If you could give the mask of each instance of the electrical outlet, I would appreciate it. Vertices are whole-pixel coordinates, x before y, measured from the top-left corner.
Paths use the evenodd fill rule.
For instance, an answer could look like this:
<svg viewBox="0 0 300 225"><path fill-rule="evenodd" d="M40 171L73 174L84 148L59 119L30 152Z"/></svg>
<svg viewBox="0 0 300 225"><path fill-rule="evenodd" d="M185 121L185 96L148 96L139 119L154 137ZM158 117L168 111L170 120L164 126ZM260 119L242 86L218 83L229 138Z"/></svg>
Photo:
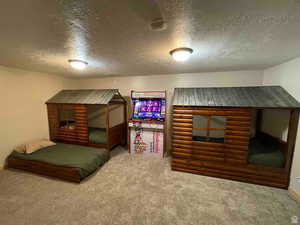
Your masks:
<svg viewBox="0 0 300 225"><path fill-rule="evenodd" d="M299 183L300 181L300 177L296 177L296 178L298 181Z"/></svg>

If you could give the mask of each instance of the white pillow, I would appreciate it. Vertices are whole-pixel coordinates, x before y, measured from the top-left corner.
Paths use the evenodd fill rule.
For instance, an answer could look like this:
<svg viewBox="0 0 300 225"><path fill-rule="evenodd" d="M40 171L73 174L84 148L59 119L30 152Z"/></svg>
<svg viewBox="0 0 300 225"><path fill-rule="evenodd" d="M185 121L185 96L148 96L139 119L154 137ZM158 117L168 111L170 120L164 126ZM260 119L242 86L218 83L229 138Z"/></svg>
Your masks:
<svg viewBox="0 0 300 225"><path fill-rule="evenodd" d="M21 153L30 154L42 148L43 148L47 147L52 146L57 144L53 142L46 139L40 139L42 140L38 140L30 142L29 142L18 146L13 150Z"/></svg>

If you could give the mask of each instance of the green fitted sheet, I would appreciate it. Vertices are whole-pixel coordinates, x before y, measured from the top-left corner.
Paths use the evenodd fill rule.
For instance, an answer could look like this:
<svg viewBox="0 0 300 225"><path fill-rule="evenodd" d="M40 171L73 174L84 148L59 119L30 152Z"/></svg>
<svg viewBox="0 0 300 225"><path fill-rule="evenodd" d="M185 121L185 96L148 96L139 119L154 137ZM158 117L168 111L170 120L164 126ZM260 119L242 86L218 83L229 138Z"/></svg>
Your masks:
<svg viewBox="0 0 300 225"><path fill-rule="evenodd" d="M98 168L107 162L110 158L110 154L108 150L104 149L98 149L90 147L58 143L56 145L44 148L41 149L31 154L25 154L17 152L12 152L10 156L22 159L43 162L54 165L67 167L78 168L81 178L85 178L92 173Z"/></svg>
<svg viewBox="0 0 300 225"><path fill-rule="evenodd" d="M98 144L105 144L107 143L107 139L106 130L105 128L89 128L89 143Z"/></svg>

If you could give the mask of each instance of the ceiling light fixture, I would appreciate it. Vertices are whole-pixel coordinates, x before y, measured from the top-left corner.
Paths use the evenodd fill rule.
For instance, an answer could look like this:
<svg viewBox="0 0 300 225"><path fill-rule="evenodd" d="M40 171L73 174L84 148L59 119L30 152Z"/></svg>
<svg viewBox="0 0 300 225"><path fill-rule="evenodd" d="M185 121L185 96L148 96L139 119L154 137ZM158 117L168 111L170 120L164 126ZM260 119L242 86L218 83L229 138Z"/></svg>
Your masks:
<svg viewBox="0 0 300 225"><path fill-rule="evenodd" d="M73 67L75 69L82 70L86 68L88 64L87 62L80 60L68 60L69 64L70 62L71 67Z"/></svg>
<svg viewBox="0 0 300 225"><path fill-rule="evenodd" d="M174 50L170 51L170 55L172 56L174 60L181 62L183 62L189 59L191 55L193 52L194 51L190 48L182 47L183 48L179 48L173 49Z"/></svg>

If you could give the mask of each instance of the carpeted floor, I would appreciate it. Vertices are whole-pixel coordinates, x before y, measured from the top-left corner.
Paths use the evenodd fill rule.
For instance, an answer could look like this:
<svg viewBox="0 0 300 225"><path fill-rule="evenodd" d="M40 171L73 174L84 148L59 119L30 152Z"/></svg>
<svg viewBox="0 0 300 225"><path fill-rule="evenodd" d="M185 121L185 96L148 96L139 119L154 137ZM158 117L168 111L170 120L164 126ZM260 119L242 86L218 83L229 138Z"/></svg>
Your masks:
<svg viewBox="0 0 300 225"><path fill-rule="evenodd" d="M106 165L93 176L81 184L74 184L18 171L6 171L0 172L0 224L7 225L103 225L109 224L124 225L148 225L152 224L191 225L284 225L291 224L291 216L300 216L300 204L290 198L285 190L271 188L207 177L171 171L169 158L163 159L139 155L130 155L119 147L113 151L113 157Z"/></svg>

